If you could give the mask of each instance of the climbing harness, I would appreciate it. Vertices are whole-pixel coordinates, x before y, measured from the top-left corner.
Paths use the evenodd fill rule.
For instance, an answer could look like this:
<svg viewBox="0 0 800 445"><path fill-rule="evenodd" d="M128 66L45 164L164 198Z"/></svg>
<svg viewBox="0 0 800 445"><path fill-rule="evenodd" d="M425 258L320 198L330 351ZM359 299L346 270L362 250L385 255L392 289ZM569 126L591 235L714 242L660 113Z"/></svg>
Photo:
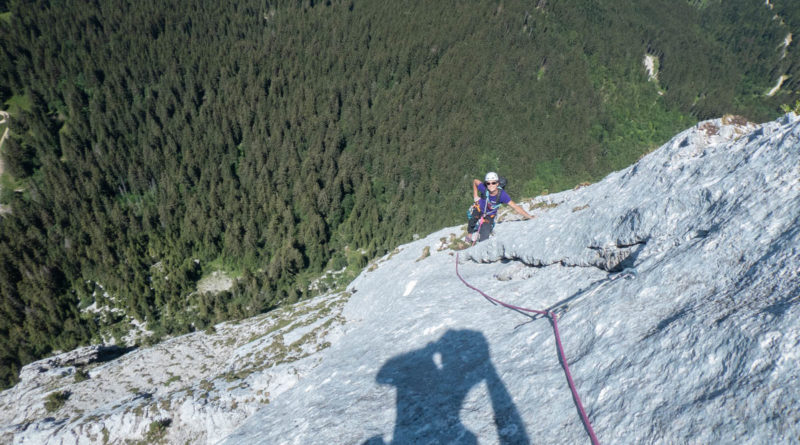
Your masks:
<svg viewBox="0 0 800 445"><path fill-rule="evenodd" d="M477 292L493 304L502 306L513 310L527 312L548 317L552 323L557 349L568 383L574 400L580 413L582 420L593 445L598 445L599 443L576 389L575 385L568 367L567 361L561 341L557 323L557 314L549 310L537 310L520 307L509 304L496 299L488 295L479 289L469 284L461 275L458 269L459 255L457 251L456 256L456 273L459 279L469 288Z"/></svg>
<svg viewBox="0 0 800 445"><path fill-rule="evenodd" d="M487 188L485 192L484 207L482 211L481 211L480 206L476 203L471 206L468 212L468 218L471 218L473 209L481 212L481 218L480 218L477 229L476 231L469 235L477 234L477 236L471 239L472 245L473 247L475 245L480 237L480 231L483 224L487 218L491 220L492 228L494 228L495 222L496 213L489 215L486 214L487 208L489 204L490 196L488 189Z"/></svg>

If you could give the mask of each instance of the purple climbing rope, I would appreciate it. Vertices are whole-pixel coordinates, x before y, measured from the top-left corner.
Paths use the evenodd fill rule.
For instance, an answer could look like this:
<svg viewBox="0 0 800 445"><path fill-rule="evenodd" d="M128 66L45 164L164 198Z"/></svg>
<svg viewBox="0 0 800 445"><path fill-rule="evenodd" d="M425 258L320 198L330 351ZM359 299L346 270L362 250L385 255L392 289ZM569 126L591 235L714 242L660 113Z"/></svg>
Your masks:
<svg viewBox="0 0 800 445"><path fill-rule="evenodd" d="M457 252L456 257L456 273L459 279L469 288L475 291L494 304L498 304L504 307L515 310L532 313L545 316L551 318L557 348L570 389L574 400L580 413L583 423L589 435L593 445L598 445L599 443L579 396L569 369L565 353L560 338L557 322L557 316L554 312L545 310L537 310L520 307L505 303L490 296L479 289L469 284L461 275L458 270L458 262L459 256Z"/></svg>

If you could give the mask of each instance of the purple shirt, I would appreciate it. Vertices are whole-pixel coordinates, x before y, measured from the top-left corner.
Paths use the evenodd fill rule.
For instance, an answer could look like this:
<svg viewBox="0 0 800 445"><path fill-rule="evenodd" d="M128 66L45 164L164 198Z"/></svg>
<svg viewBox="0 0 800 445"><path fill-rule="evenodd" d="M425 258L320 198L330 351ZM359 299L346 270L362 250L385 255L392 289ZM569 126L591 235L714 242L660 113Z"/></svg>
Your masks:
<svg viewBox="0 0 800 445"><path fill-rule="evenodd" d="M485 215L495 215L502 204L506 204L511 201L510 197L504 190L500 189L500 192L495 196L489 195L489 202L486 201L487 193L487 187L482 183L477 186L480 199L478 202L481 212Z"/></svg>

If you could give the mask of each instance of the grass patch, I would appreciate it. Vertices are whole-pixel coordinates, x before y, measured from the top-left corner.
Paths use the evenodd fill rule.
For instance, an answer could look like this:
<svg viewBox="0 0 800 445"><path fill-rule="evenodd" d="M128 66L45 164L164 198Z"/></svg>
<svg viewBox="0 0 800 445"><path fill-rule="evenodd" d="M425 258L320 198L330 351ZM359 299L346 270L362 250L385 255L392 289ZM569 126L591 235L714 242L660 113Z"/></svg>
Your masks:
<svg viewBox="0 0 800 445"><path fill-rule="evenodd" d="M471 247L471 243L467 243L464 238L467 234L467 227L465 224L462 228L462 233L458 236L454 233L449 233L448 243L446 247L452 250L463 250L469 247Z"/></svg>
<svg viewBox="0 0 800 445"><path fill-rule="evenodd" d="M202 379L199 385L200 389L206 392L211 392L214 386L211 382L206 379Z"/></svg>
<svg viewBox="0 0 800 445"><path fill-rule="evenodd" d="M421 256L415 261L418 262L430 256L430 246L425 246L423 249Z"/></svg>
<svg viewBox="0 0 800 445"><path fill-rule="evenodd" d="M581 182L574 187L573 190L577 190L588 186L591 185L591 182Z"/></svg>
<svg viewBox="0 0 800 445"><path fill-rule="evenodd" d="M793 106L790 104L782 104L781 106L781 110L785 113L793 112L795 114L800 115L800 100L797 100Z"/></svg>
<svg viewBox="0 0 800 445"><path fill-rule="evenodd" d="M165 381L165 386L169 386L172 383L177 381L181 381L181 376L177 375L172 375L170 378Z"/></svg>
<svg viewBox="0 0 800 445"><path fill-rule="evenodd" d="M78 383L89 379L90 377L88 372L82 369L80 369L76 371L74 375L74 379L75 383Z"/></svg>
<svg viewBox="0 0 800 445"><path fill-rule="evenodd" d="M546 202L542 201L537 203L536 203L531 206L531 210L542 209L549 209L553 208L558 207L558 204L554 203Z"/></svg>
<svg viewBox="0 0 800 445"><path fill-rule="evenodd" d="M242 267L226 261L221 255L215 259L202 265L202 269L209 272L203 274L203 275L200 279L206 278L216 271L222 272L230 278L235 280L242 277L244 274L244 267Z"/></svg>
<svg viewBox="0 0 800 445"><path fill-rule="evenodd" d="M7 173L0 175L0 203L7 204L11 202L15 190L21 189L22 187L21 183L15 180L11 175Z"/></svg>
<svg viewBox="0 0 800 445"><path fill-rule="evenodd" d="M328 262L325 268L326 272L320 274L310 271L298 273L298 282L306 283L307 294L307 298L313 297L327 293L333 293L343 291L365 268L370 271L377 268L376 260L370 261L361 249L352 249L346 246L343 253L335 253Z"/></svg>
<svg viewBox="0 0 800 445"><path fill-rule="evenodd" d="M44 408L50 413L54 412L61 408L66 402L69 398L71 394L69 391L57 391L49 394L46 398Z"/></svg>
<svg viewBox="0 0 800 445"><path fill-rule="evenodd" d="M167 428L171 425L172 421L171 419L160 419L150 423L149 427L144 439L144 443L162 443L165 438Z"/></svg>
<svg viewBox="0 0 800 445"><path fill-rule="evenodd" d="M7 111L11 114L16 114L22 111L31 112L33 105L32 101L29 96L25 95L15 95L8 99L5 103L7 107Z"/></svg>

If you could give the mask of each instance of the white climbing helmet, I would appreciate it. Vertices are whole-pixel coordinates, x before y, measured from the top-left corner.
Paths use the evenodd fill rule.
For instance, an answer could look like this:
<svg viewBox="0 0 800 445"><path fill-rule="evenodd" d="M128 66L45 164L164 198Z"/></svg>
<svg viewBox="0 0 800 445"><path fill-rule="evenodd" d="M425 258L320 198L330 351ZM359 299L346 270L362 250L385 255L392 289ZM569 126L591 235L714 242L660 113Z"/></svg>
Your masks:
<svg viewBox="0 0 800 445"><path fill-rule="evenodd" d="M497 173L493 172L488 172L485 177L484 182L495 181L499 181L499 177Z"/></svg>

